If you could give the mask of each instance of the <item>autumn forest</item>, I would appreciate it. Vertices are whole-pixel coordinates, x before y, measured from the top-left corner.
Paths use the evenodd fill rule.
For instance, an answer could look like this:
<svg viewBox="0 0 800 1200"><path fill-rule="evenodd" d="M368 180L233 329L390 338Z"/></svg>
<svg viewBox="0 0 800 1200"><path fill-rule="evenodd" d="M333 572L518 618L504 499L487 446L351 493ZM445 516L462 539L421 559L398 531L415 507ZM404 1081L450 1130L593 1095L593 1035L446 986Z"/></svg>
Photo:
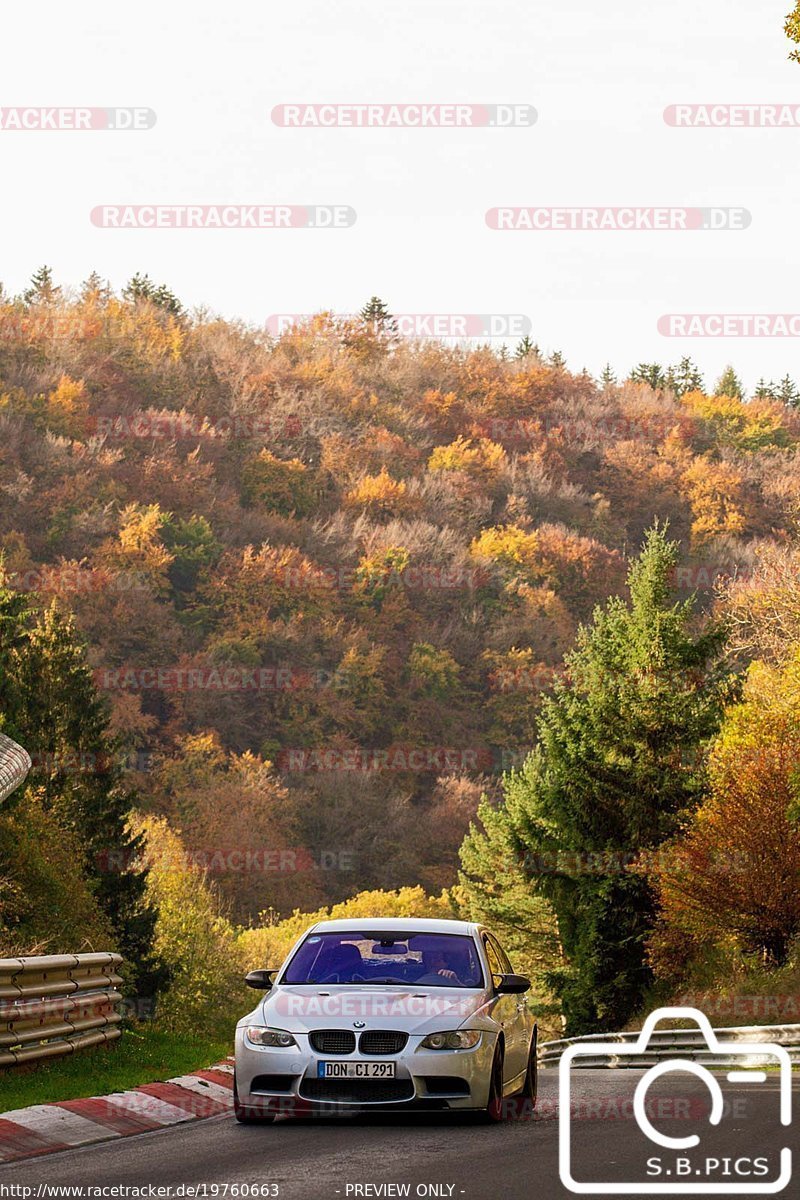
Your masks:
<svg viewBox="0 0 800 1200"><path fill-rule="evenodd" d="M214 909L208 919L244 938L369 891L393 892L448 911L493 915L574 1031L629 1019L647 988L710 983L748 969L787 970L800 921L796 898L787 926L764 937L744 910L755 877L744 868L714 876L709 830L734 862L742 823L770 810L771 873L795 880L800 846L791 815L800 760L800 450L800 405L791 379L745 394L733 368L713 382L690 361L634 366L626 379L577 373L527 339L516 348L401 339L384 304L374 299L359 319L320 314L280 336L184 308L170 290L138 275L119 296L94 275L72 294L40 270L23 297L0 296L0 725L28 745L35 763L27 789L5 808L0 825L0 941L11 953L123 940L149 964L151 987L164 986L170 944L156 912L169 902L164 855L175 855ZM563 796L584 797L569 749L578 737L597 757L596 779L620 756L592 724L597 714L628 716L625 687L661 672L649 705L653 788L669 821L631 814L613 836L566 817ZM591 876L595 947L605 936L597 880L621 863L644 918L628 999L610 994L590 1011L575 979L592 977L581 936L570 939L575 896L553 880ZM119 881L149 876L151 893L119 894ZM44 905L64 913L60 928L37 917ZM699 896L685 883L706 871L710 889ZM606 853L605 866L587 868L583 852ZM622 642L652 659L624 657ZM140 905L138 928L124 915ZM530 958L532 929L542 952Z"/></svg>

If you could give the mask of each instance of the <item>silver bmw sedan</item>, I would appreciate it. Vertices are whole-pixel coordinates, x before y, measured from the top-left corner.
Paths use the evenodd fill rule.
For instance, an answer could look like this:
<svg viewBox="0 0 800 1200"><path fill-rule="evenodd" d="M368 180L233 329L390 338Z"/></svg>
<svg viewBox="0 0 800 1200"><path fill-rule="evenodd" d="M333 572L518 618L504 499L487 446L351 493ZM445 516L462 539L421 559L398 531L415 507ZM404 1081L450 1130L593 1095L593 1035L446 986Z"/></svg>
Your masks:
<svg viewBox="0 0 800 1200"><path fill-rule="evenodd" d="M251 971L246 983L264 993L255 1008L236 1025L234 1112L241 1123L269 1122L279 1115L334 1114L356 1110L400 1111L404 1109L477 1111L493 1122L531 1113L536 1100L536 1022L524 998L530 980L513 972L509 959L492 933L478 924L452 920L385 918L324 921L314 925L299 939L280 968Z"/></svg>

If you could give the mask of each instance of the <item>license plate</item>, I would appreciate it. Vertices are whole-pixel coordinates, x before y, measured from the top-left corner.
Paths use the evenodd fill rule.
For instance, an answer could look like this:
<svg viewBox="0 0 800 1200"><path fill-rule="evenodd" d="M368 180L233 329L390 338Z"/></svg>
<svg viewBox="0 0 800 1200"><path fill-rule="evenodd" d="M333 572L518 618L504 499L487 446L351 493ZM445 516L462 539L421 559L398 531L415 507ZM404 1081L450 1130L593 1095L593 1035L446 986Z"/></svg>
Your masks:
<svg viewBox="0 0 800 1200"><path fill-rule="evenodd" d="M318 1077L327 1079L380 1078L395 1078L396 1066L395 1062L388 1062L372 1061L368 1062L352 1061L342 1062L320 1061L318 1065Z"/></svg>

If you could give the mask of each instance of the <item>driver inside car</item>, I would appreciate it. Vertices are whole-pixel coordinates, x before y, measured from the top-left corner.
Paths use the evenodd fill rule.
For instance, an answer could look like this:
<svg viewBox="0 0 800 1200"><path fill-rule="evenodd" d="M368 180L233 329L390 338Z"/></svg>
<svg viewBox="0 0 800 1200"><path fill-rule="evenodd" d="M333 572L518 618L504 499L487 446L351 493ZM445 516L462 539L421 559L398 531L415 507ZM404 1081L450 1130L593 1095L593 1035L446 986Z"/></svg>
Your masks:
<svg viewBox="0 0 800 1200"><path fill-rule="evenodd" d="M460 982L459 974L456 968L460 965L441 948L437 947L433 949L422 951L423 974L414 981L419 984L430 983L442 983L447 981Z"/></svg>

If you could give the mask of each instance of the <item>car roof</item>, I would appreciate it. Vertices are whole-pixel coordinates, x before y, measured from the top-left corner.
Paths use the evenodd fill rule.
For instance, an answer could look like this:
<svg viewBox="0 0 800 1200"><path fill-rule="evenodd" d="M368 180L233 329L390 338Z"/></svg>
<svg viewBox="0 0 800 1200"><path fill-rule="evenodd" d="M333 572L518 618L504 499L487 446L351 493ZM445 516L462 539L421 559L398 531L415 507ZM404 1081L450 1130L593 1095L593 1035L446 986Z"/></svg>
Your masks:
<svg viewBox="0 0 800 1200"><path fill-rule="evenodd" d="M457 920L429 918L403 918L365 917L319 921L312 928L314 932L340 932L365 930L370 932L410 932L445 933L475 936L481 927L473 922Z"/></svg>

